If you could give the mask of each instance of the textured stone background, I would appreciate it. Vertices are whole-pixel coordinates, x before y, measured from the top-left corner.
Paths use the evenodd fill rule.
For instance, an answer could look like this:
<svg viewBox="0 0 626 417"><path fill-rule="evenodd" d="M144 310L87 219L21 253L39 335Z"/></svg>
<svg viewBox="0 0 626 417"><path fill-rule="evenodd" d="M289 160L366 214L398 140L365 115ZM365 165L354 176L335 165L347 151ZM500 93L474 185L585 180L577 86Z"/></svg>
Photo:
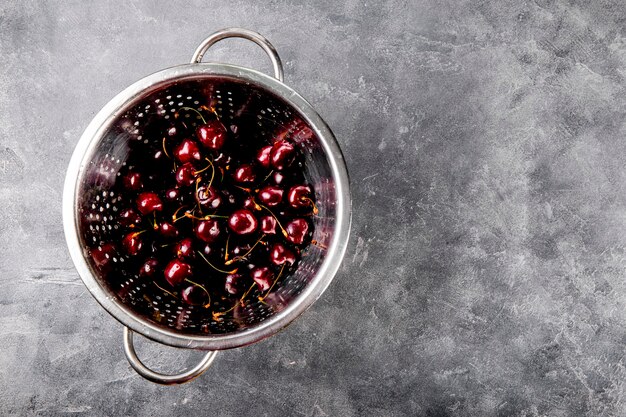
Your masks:
<svg viewBox="0 0 626 417"><path fill-rule="evenodd" d="M505 1L386 0L366 2L333 0L252 2L236 1L127 1L111 2L3 0L0 9L0 415L223 416L312 416L625 415L626 261L626 4L622 1L509 0ZM224 26L241 26L260 31L274 43L285 61L286 82L310 100L333 129L344 150L351 174L354 203L353 234L342 270L319 302L284 332L262 343L221 354L213 368L195 382L179 387L159 387L143 380L130 369L121 350L121 326L97 305L79 280L65 248L60 209L63 179L72 149L91 118L112 96L137 79L165 67L187 62L198 43L211 32ZM261 50L238 40L221 43L208 57L269 69ZM139 352L163 370L176 370L201 356L143 343Z"/></svg>

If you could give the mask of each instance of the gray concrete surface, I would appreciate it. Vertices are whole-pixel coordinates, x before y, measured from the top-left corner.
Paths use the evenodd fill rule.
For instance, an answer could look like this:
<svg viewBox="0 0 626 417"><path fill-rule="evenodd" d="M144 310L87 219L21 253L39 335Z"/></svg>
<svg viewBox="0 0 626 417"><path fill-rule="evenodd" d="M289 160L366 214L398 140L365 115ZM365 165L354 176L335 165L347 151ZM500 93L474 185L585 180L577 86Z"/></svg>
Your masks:
<svg viewBox="0 0 626 417"><path fill-rule="evenodd" d="M241 1L111 2L3 0L0 9L0 415L217 416L496 416L625 416L626 268L626 4L622 1L537 0L533 1L294 1L248 2ZM285 61L286 82L310 100L332 127L345 152L352 179L354 203L353 235L343 267L332 285L312 309L281 334L252 346L222 353L209 373L182 387L157 387L132 372L121 351L121 326L97 305L79 280L65 247L60 210L62 183L72 149L91 118L115 94L134 81L161 68L188 61L197 44L212 31L230 25L258 30L272 40ZM270 69L261 51L238 40L218 46L208 58ZM139 350L151 365L170 371L195 362L199 355L142 343Z"/></svg>

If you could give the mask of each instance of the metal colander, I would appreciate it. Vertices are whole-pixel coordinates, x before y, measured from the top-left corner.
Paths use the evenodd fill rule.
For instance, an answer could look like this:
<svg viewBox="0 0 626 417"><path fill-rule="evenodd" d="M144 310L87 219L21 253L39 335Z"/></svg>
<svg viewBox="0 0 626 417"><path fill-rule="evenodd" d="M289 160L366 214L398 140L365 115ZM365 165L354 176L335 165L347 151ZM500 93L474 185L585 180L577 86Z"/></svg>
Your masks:
<svg viewBox="0 0 626 417"><path fill-rule="evenodd" d="M344 161L334 136L322 120L306 101L282 82L283 72L279 57L270 43L258 34L242 29L225 29L210 36L197 49L190 64L169 68L140 80L118 95L101 110L85 131L76 148L67 174L64 197L64 225L69 248L74 262L86 286L105 309L125 325L125 350L131 364L142 376L159 383L179 383L192 379L209 367L216 353L210 351L196 368L177 375L163 375L147 369L136 356L132 342L132 330L167 345L213 351L247 345L273 334L291 322L318 298L331 281L342 259L348 239L350 220L349 184ZM117 268L121 273L113 279L101 277L88 251L102 247L118 231L117 214L125 196L119 192L117 179L126 164L130 150L140 146L152 147L150 128L166 121L183 108L199 109L203 107L214 108L221 122L233 133L261 138L270 135L283 135L298 147L304 156L303 170L306 181L313 186L319 213L313 218L315 243L304 252L296 270L281 279L275 289L261 302L251 302L217 318L201 307L188 305L137 276L134 269ZM257 43L269 54L274 67L275 78L244 67L218 63L201 63L202 56L213 43L228 37L241 37ZM182 112L186 124L193 126L200 123L200 116L192 112ZM132 262L125 254L115 254L109 261L120 264ZM218 300L215 307L217 311L230 309L230 304L220 305Z"/></svg>

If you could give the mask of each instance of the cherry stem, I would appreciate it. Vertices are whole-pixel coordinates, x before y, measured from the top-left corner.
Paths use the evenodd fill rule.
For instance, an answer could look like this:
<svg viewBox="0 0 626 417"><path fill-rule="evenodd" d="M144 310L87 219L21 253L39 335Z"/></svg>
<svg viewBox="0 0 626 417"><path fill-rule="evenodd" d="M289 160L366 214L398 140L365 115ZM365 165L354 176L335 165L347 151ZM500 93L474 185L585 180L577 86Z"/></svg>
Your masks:
<svg viewBox="0 0 626 417"><path fill-rule="evenodd" d="M187 212L181 217L185 217L190 218L196 220L205 220L211 218L218 218L227 219L230 217L226 216L213 214L206 215L202 217L199 217L195 216L189 212Z"/></svg>
<svg viewBox="0 0 626 417"><path fill-rule="evenodd" d="M180 110L189 110L193 111L199 115L202 120L205 125L206 123L206 121L203 115L196 109L189 107L181 107ZM177 116L175 117L178 117L178 112L176 114Z"/></svg>
<svg viewBox="0 0 626 417"><path fill-rule="evenodd" d="M195 195L198 196L198 191L199 185L201 181L201 179L199 176L196 180L195 191ZM198 200L197 203L197 208L199 209L200 213L201 215L202 213L202 208Z"/></svg>
<svg viewBox="0 0 626 417"><path fill-rule="evenodd" d="M241 303L242 307L244 306L243 302L248 295L256 285L256 283L253 283L251 286L244 294L240 299L239 302Z"/></svg>
<svg viewBox="0 0 626 417"><path fill-rule="evenodd" d="M212 177L213 179L214 173L214 167L212 161L207 158L205 158L208 163L209 161L209 165L208 165L204 168L198 171L194 171L194 175L200 174L201 173L205 171L209 168L213 168L213 172ZM212 178L211 181L212 183Z"/></svg>
<svg viewBox="0 0 626 417"><path fill-rule="evenodd" d="M276 216L270 209L263 205L260 205L260 207L261 207L268 211L276 221L282 232L285 237L288 237L288 234L281 224L277 217Z"/></svg>
<svg viewBox="0 0 626 417"><path fill-rule="evenodd" d="M243 255L237 256L225 262L226 267L227 266L235 262L237 262L246 258L254 249L258 244L262 242L262 239L267 235L263 234L249 250Z"/></svg>
<svg viewBox="0 0 626 417"><path fill-rule="evenodd" d="M263 179L259 185L264 184L262 183L266 183L264 182L268 180L273 173L275 171L271 170L270 170L269 174Z"/></svg>
<svg viewBox="0 0 626 417"><path fill-rule="evenodd" d="M246 291L239 301L234 304L231 308L222 312L213 312L212 317L213 319L217 321L220 317L226 314L227 314L236 308L239 303L243 306L244 306L243 302L247 296L254 287L257 284L253 283L251 287Z"/></svg>
<svg viewBox="0 0 626 417"><path fill-rule="evenodd" d="M180 216L182 217L177 217L178 212L183 209L185 208L185 206L181 206L176 210L172 216L172 221L175 222L183 218L188 217L185 215ZM185 214L187 214L186 212Z"/></svg>
<svg viewBox="0 0 626 417"><path fill-rule="evenodd" d="M283 265L282 265L278 275L277 276L272 285L268 290L263 296L258 298L260 300L259 301L263 302L264 300L270 293L282 275L285 266L284 262Z"/></svg>
<svg viewBox="0 0 626 417"><path fill-rule="evenodd" d="M251 192L251 189L243 187L236 185L235 186L235 187L240 189L249 193Z"/></svg>
<svg viewBox="0 0 626 417"><path fill-rule="evenodd" d="M168 153L166 149L165 142L166 144L166 137L163 137L162 143L162 147L164 152L167 157L171 159L171 157Z"/></svg>
<svg viewBox="0 0 626 417"><path fill-rule="evenodd" d="M202 105L204 106L199 107L202 109L211 112L215 115L218 120L219 118L219 116L214 107L211 106L210 108L206 106Z"/></svg>
<svg viewBox="0 0 626 417"><path fill-rule="evenodd" d="M313 201L313 200L307 197L302 197L301 200L304 201L308 201L309 203L312 207L312 213L315 215L317 215L319 211L316 205Z"/></svg>
<svg viewBox="0 0 626 417"><path fill-rule="evenodd" d="M325 245L315 240L312 240L311 243L312 244L325 250L329 248Z"/></svg>
<svg viewBox="0 0 626 417"><path fill-rule="evenodd" d="M178 299L178 297L174 294L158 285L157 283L153 281L153 284L157 287L163 291L176 299Z"/></svg>
<svg viewBox="0 0 626 417"><path fill-rule="evenodd" d="M200 251L197 251L197 252L205 261L208 265L217 271L226 274L232 274L237 272L238 268L233 269L235 270L229 271L223 270L216 267L212 264L210 262Z"/></svg>
<svg viewBox="0 0 626 417"><path fill-rule="evenodd" d="M185 281L202 289L207 295L209 299L208 303L203 305L204 308L208 308L211 304L211 298L210 294L203 285L197 283L186 278Z"/></svg>
<svg viewBox="0 0 626 417"><path fill-rule="evenodd" d="M226 241L225 248L225 262L228 261L228 248L229 244L230 234L229 234Z"/></svg>

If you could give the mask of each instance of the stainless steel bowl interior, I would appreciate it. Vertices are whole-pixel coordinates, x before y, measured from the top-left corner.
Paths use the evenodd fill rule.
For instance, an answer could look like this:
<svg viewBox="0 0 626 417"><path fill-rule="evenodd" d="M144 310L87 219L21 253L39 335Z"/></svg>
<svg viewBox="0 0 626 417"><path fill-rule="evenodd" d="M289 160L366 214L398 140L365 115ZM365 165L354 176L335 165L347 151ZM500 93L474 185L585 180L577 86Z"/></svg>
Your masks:
<svg viewBox="0 0 626 417"><path fill-rule="evenodd" d="M222 64L193 64L168 69L140 81L115 98L94 120L83 136L72 161L66 185L65 208L66 232L73 258L83 279L92 293L108 311L130 328L158 341L172 345L208 349L220 349L244 345L268 336L286 325L317 299L329 283L338 267L344 252L349 232L350 204L347 175L342 156L331 132L306 101L282 83L255 71ZM304 170L307 181L314 186L319 213L314 218L314 244L306 251L296 272L286 278L263 302L253 302L217 319L201 307L189 306L140 278L131 270L113 280L103 280L89 255L88 249L102 245L118 227L116 216L121 198L117 188L119 172L125 163L131 148L160 138L147 135L145 127L168 120L181 107L198 107L203 105L214 108L226 126L259 135L286 135L298 146L305 158ZM112 260L120 263L129 262L123 254ZM199 123L193 114L186 113L190 123ZM218 309L230 308L231 304L221 305Z"/></svg>

